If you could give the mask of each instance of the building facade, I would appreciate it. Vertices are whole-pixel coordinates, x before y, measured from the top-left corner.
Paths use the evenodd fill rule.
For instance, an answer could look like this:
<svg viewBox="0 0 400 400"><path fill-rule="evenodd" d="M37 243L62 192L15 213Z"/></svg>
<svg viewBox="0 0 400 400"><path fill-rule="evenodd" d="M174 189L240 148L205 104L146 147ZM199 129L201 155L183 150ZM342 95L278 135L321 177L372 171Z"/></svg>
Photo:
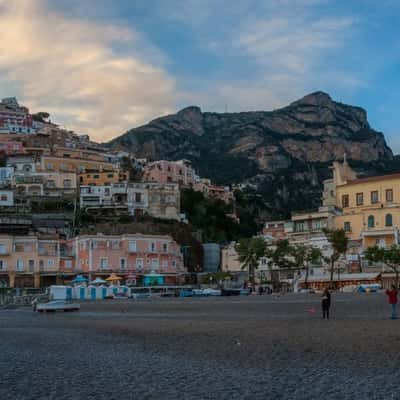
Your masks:
<svg viewBox="0 0 400 400"><path fill-rule="evenodd" d="M335 218L335 224L337 228L341 228L345 230L350 240L355 241L361 240L363 249L373 246L388 247L399 244L399 235L398 228L400 224L400 174L390 175L350 180L336 187L336 198L337 204L342 208L342 215Z"/></svg>
<svg viewBox="0 0 400 400"><path fill-rule="evenodd" d="M195 172L187 161L183 160L179 161L172 161L161 160L149 163L145 167L143 180L146 182L169 183L174 183L185 186L190 186L195 183L197 178Z"/></svg>
<svg viewBox="0 0 400 400"><path fill-rule="evenodd" d="M177 276L185 273L180 247L169 235L145 235L137 234L115 235L83 235L67 240L61 240L57 238L39 237L31 235L19 236L0 234L0 280L10 287L39 287L59 283L65 280L69 280L77 274L83 273L91 279L97 276L106 277L113 272L119 274L125 279L130 274L135 274L139 277L152 273L159 274L172 279L164 281L169 282L175 281Z"/></svg>

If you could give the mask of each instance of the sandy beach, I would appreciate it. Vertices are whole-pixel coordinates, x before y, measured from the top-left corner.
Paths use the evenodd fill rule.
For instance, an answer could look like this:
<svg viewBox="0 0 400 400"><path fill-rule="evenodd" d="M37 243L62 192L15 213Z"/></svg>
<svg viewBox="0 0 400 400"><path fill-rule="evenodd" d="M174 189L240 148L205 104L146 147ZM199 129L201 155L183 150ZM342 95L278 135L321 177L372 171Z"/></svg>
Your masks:
<svg viewBox="0 0 400 400"><path fill-rule="evenodd" d="M119 300L81 303L81 311L75 313L37 314L26 308L0 311L0 399L258 399L400 399L399 351L400 347L400 321L389 320L390 310L383 293L371 294L333 294L332 319L323 321L320 314L320 297L316 295L285 295L278 298L267 296L228 298L173 298L142 300Z"/></svg>

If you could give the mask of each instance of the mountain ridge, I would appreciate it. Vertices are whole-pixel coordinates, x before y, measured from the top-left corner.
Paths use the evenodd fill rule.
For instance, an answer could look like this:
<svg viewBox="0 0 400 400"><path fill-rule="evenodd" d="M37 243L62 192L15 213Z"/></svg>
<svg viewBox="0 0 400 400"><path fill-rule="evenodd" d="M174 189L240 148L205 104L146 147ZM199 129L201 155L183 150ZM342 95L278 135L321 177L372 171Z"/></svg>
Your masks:
<svg viewBox="0 0 400 400"><path fill-rule="evenodd" d="M132 151L138 156L151 160L164 159L175 160L184 158L190 160L199 174L221 184L248 183L255 185L257 192L265 196L265 206L275 215L284 214L284 206L293 209L293 204L287 201L286 191L293 198L313 195L319 199L323 180L329 172L327 166L334 161L342 159L344 155L364 174L385 172L385 164L395 161L392 151L387 145L383 134L371 128L367 118L367 113L363 108L334 101L329 94L318 90L281 108L270 111L249 111L234 113L203 112L198 106L188 106L174 114L158 118L144 125L130 130L108 143L109 147ZM297 182L301 182L302 187L295 190L282 183L276 187L280 177L289 175L296 177ZM277 207L269 193L273 189L279 195L282 207ZM316 200L305 201L307 207L315 205Z"/></svg>

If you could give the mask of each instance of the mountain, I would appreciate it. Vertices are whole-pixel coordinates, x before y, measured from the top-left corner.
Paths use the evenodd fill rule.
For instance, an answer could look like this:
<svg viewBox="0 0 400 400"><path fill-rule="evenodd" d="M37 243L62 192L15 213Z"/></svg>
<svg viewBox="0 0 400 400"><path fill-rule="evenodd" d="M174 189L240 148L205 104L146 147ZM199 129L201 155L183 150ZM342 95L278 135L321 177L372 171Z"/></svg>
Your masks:
<svg viewBox="0 0 400 400"><path fill-rule="evenodd" d="M254 198L262 196L262 206L258 200L256 210L260 218L287 216L288 212L319 206L323 180L329 176L328 166L335 160L341 160L345 153L351 164L364 174L385 172L386 166L396 161L382 134L372 129L368 123L366 111L361 108L336 102L325 92L314 92L283 108L272 111L225 113L202 112L199 107L193 106L184 109L175 114L158 118L143 126L132 129L109 143L110 147L124 149L151 160L162 159L189 159L201 176L210 178L221 185L246 182L255 184Z"/></svg>

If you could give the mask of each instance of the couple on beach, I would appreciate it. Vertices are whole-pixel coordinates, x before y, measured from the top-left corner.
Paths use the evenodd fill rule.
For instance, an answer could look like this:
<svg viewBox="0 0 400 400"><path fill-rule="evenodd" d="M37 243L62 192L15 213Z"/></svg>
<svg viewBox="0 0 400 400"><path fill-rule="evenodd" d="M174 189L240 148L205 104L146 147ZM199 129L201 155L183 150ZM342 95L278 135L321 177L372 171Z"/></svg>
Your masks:
<svg viewBox="0 0 400 400"><path fill-rule="evenodd" d="M388 296L388 300L391 307L392 312L391 319L397 319L397 310L398 296L398 292L395 285L391 285L391 290L386 290L386 295ZM326 288L323 293L322 296L322 313L323 319L329 319L329 315L331 302L331 295L328 289Z"/></svg>

